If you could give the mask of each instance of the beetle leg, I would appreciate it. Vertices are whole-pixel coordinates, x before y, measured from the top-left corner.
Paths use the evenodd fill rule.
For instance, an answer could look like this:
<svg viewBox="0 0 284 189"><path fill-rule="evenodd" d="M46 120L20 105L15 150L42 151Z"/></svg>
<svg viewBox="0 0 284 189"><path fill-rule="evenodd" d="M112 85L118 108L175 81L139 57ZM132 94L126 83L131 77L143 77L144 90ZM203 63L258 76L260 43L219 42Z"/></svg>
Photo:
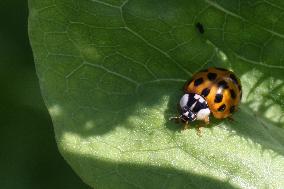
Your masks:
<svg viewBox="0 0 284 189"><path fill-rule="evenodd" d="M177 124L178 122L179 124L179 122L181 118L181 114L180 116L170 117L169 120L172 121L170 120L175 120ZM179 108L180 108L178 102L177 105L177 113L180 113L178 112Z"/></svg>
<svg viewBox="0 0 284 189"><path fill-rule="evenodd" d="M197 134L200 138L202 136L202 132L201 128L205 126L198 126L196 127L197 133Z"/></svg>
<svg viewBox="0 0 284 189"><path fill-rule="evenodd" d="M190 128L189 122L187 121L186 121L182 130L186 130Z"/></svg>
<svg viewBox="0 0 284 189"><path fill-rule="evenodd" d="M205 122L203 124L199 125L196 127L197 133L197 135L201 137L202 135L202 128L207 126L209 123L209 116L207 117L203 120Z"/></svg>
<svg viewBox="0 0 284 189"><path fill-rule="evenodd" d="M171 117L169 118L170 122L171 120L175 120L176 123L179 123L181 121L181 117L183 116L179 115L181 116Z"/></svg>
<svg viewBox="0 0 284 189"><path fill-rule="evenodd" d="M205 126L209 124L209 116L204 119Z"/></svg>

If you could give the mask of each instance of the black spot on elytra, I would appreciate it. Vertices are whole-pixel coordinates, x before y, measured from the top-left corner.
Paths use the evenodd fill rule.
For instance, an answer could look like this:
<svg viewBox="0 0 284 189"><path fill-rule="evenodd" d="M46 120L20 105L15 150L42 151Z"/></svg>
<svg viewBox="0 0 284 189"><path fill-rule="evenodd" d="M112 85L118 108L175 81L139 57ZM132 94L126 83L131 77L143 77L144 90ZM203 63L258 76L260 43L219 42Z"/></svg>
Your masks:
<svg viewBox="0 0 284 189"><path fill-rule="evenodd" d="M233 89L230 89L230 93L232 98L235 99L236 98L236 94Z"/></svg>
<svg viewBox="0 0 284 189"><path fill-rule="evenodd" d="M227 89L228 87L228 83L226 81L222 80L218 82L218 87L222 87L220 88Z"/></svg>
<svg viewBox="0 0 284 189"><path fill-rule="evenodd" d="M223 97L223 95L221 94L217 94L216 93L214 102L219 103L222 101Z"/></svg>
<svg viewBox="0 0 284 189"><path fill-rule="evenodd" d="M226 105L224 104L222 104L218 109L219 112L222 112L226 109Z"/></svg>
<svg viewBox="0 0 284 189"><path fill-rule="evenodd" d="M199 78L194 81L194 86L197 86L203 83L203 78Z"/></svg>
<svg viewBox="0 0 284 189"><path fill-rule="evenodd" d="M199 33L203 34L204 32L204 28L202 24L198 22L196 25L195 25L199 32Z"/></svg>
<svg viewBox="0 0 284 189"><path fill-rule="evenodd" d="M231 106L230 109L230 113L233 113L235 110L235 106Z"/></svg>
<svg viewBox="0 0 284 189"><path fill-rule="evenodd" d="M234 74L230 74L230 78L232 79L235 84L238 84L238 81L235 75Z"/></svg>
<svg viewBox="0 0 284 189"><path fill-rule="evenodd" d="M215 67L215 69L222 71L228 71L228 70L223 68Z"/></svg>
<svg viewBox="0 0 284 189"><path fill-rule="evenodd" d="M208 88L206 88L202 90L201 95L205 97L208 96L209 92L210 94L210 89Z"/></svg>
<svg viewBox="0 0 284 189"><path fill-rule="evenodd" d="M207 75L208 79L211 81L215 80L217 76L217 74L215 73L209 72Z"/></svg>

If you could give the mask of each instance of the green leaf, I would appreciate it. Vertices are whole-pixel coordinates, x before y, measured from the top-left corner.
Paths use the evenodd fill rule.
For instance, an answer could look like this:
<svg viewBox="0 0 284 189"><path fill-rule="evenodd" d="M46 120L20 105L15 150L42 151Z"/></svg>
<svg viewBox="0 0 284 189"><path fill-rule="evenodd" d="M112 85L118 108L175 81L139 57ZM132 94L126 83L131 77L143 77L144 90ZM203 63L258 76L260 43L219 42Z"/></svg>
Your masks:
<svg viewBox="0 0 284 189"><path fill-rule="evenodd" d="M284 46L284 3L279 1L218 1L180 0L176 1L140 0L50 0L42 1L30 0L30 17L29 21L30 37L35 58L37 71L44 99L52 118L59 148L63 156L82 179L94 188L279 188L284 186L284 86L283 82L284 76L283 50ZM176 104L182 94L182 86L196 71L211 66L216 66L231 69L240 77L243 87L243 98L239 111L234 114L234 121L212 119L210 127L202 129L202 137L198 136L195 129L181 131L182 126L168 121L169 117L176 114ZM196 27L197 22L204 26L204 34L200 33Z"/></svg>

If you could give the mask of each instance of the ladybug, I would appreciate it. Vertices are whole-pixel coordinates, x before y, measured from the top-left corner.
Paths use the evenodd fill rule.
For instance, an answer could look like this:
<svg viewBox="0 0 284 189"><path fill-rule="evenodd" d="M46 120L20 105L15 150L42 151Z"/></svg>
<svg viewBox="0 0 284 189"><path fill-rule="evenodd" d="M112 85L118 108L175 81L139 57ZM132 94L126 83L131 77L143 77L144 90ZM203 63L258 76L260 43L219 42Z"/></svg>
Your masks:
<svg viewBox="0 0 284 189"><path fill-rule="evenodd" d="M242 97L242 90L240 81L233 72L222 68L212 67L207 69L199 71L193 75L192 79L187 82L184 86L184 93L180 100L178 105L178 109L180 114L178 117L173 117L169 119L171 120L173 119L180 120L185 123L187 128L188 123L197 120L201 120L208 124L209 122L209 115L212 113L214 117L218 119L231 118L232 114L236 111Z"/></svg>

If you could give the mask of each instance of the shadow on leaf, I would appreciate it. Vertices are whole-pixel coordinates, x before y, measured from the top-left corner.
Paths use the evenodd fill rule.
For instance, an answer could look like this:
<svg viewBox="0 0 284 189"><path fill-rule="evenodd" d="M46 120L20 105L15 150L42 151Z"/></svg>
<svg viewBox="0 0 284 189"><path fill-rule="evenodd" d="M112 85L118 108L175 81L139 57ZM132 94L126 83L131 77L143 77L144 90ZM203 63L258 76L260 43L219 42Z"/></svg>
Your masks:
<svg viewBox="0 0 284 189"><path fill-rule="evenodd" d="M122 163L110 162L93 158L87 156L70 153L71 152L64 152L65 157L71 157L67 159L71 165L76 167L75 171L79 172L84 181L89 184L95 188L140 188L165 188L163 189L172 188L194 188L213 189L217 188L224 189L238 189L229 183L229 181L223 181L219 180L206 176L196 174L192 173L188 173L170 168L166 168L143 165L127 163ZM80 169L81 165L85 169Z"/></svg>

